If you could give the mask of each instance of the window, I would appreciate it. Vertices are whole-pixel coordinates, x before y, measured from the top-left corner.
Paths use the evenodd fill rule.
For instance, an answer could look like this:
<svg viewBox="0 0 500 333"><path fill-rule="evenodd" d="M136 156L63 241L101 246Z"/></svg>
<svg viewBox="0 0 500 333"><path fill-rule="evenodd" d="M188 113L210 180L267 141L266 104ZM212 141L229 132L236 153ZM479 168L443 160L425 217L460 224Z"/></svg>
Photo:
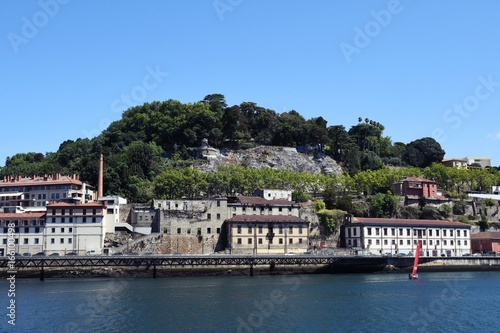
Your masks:
<svg viewBox="0 0 500 333"><path fill-rule="evenodd" d="M23 244L28 244L28 238L24 238L23 240Z"/></svg>
<svg viewBox="0 0 500 333"><path fill-rule="evenodd" d="M426 240L423 240L423 245L426 245Z"/></svg>
<svg viewBox="0 0 500 333"><path fill-rule="evenodd" d="M289 238L289 244L293 244L293 238Z"/></svg>
<svg viewBox="0 0 500 333"><path fill-rule="evenodd" d="M65 209L62 209L61 211L61 215L65 215Z"/></svg>
<svg viewBox="0 0 500 333"><path fill-rule="evenodd" d="M388 241L386 238L384 241L384 245L388 245Z"/></svg>
<svg viewBox="0 0 500 333"><path fill-rule="evenodd" d="M467 246L467 240L464 240L464 246Z"/></svg>
<svg viewBox="0 0 500 333"><path fill-rule="evenodd" d="M301 226L299 226L299 234L302 234L303 232L303 227Z"/></svg>
<svg viewBox="0 0 500 333"><path fill-rule="evenodd" d="M399 244L402 245L403 245L403 240L399 240Z"/></svg>
<svg viewBox="0 0 500 333"><path fill-rule="evenodd" d="M55 244L55 238L51 238L50 241L51 244Z"/></svg>
<svg viewBox="0 0 500 333"><path fill-rule="evenodd" d="M383 228L383 235L386 236L387 236L387 228Z"/></svg>
<svg viewBox="0 0 500 333"><path fill-rule="evenodd" d="M39 238L35 238L34 240L34 244L39 244Z"/></svg>
<svg viewBox="0 0 500 333"><path fill-rule="evenodd" d="M87 222L86 221L86 217L83 217L82 220L83 223Z"/></svg>
<svg viewBox="0 0 500 333"><path fill-rule="evenodd" d="M454 241L452 240L450 240L450 245L454 245Z"/></svg>
<svg viewBox="0 0 500 333"><path fill-rule="evenodd" d="M28 220L23 220L23 224L24 226L28 226Z"/></svg>
<svg viewBox="0 0 500 333"><path fill-rule="evenodd" d="M411 245L411 241L409 240L407 240L407 245Z"/></svg>
<svg viewBox="0 0 500 333"><path fill-rule="evenodd" d="M353 236L356 236L357 234L357 228L353 228Z"/></svg>
<svg viewBox="0 0 500 333"><path fill-rule="evenodd" d="M447 230L443 230L443 237L446 237L447 235Z"/></svg>
<svg viewBox="0 0 500 333"><path fill-rule="evenodd" d="M207 234L211 234L211 228L208 227L207 230Z"/></svg>
<svg viewBox="0 0 500 333"><path fill-rule="evenodd" d="M261 234L262 234L263 230L262 231L262 226L259 226L258 229L258 233Z"/></svg>
<svg viewBox="0 0 500 333"><path fill-rule="evenodd" d="M395 228L391 228L391 235L394 236L395 236Z"/></svg>
<svg viewBox="0 0 500 333"><path fill-rule="evenodd" d="M293 227L290 226L289 229L289 234L293 234Z"/></svg>
<svg viewBox="0 0 500 333"><path fill-rule="evenodd" d="M60 240L60 244L64 244L64 238L61 238Z"/></svg>
<svg viewBox="0 0 500 333"><path fill-rule="evenodd" d="M263 244L263 239L261 238L258 239L258 244Z"/></svg>
<svg viewBox="0 0 500 333"><path fill-rule="evenodd" d="M61 228L61 233L64 233L65 232L65 228Z"/></svg>
<svg viewBox="0 0 500 333"><path fill-rule="evenodd" d="M237 233L240 234L241 234L241 226L237 226Z"/></svg>
<svg viewBox="0 0 500 333"><path fill-rule="evenodd" d="M432 246L433 245L433 241L431 240L429 240L429 245Z"/></svg>
<svg viewBox="0 0 500 333"><path fill-rule="evenodd" d="M237 244L242 244L242 239L241 238L237 238Z"/></svg>
<svg viewBox="0 0 500 333"><path fill-rule="evenodd" d="M380 229L379 228L375 228L375 232L377 236L380 235Z"/></svg>
<svg viewBox="0 0 500 333"><path fill-rule="evenodd" d="M457 230L456 234L457 232L457 237L460 237L460 230Z"/></svg>
<svg viewBox="0 0 500 333"><path fill-rule="evenodd" d="M252 238L248 238L248 244L252 244Z"/></svg>
<svg viewBox="0 0 500 333"><path fill-rule="evenodd" d="M73 232L71 226L69 229L68 227L68 232L71 233Z"/></svg>
<svg viewBox="0 0 500 333"><path fill-rule="evenodd" d="M55 233L55 228L51 228L51 233Z"/></svg>
<svg viewBox="0 0 500 333"><path fill-rule="evenodd" d="M450 230L450 237L453 237L453 230Z"/></svg>
<svg viewBox="0 0 500 333"><path fill-rule="evenodd" d="M281 225L279 228L279 234L283 234L283 228Z"/></svg>
<svg viewBox="0 0 500 333"><path fill-rule="evenodd" d="M391 244L395 245L396 243L397 242L393 239L391 242Z"/></svg>
<svg viewBox="0 0 500 333"><path fill-rule="evenodd" d="M217 207L220 207L220 200L215 201L217 202Z"/></svg>
<svg viewBox="0 0 500 333"><path fill-rule="evenodd" d="M216 218L219 220L221 217L220 213L217 213Z"/></svg>
<svg viewBox="0 0 500 333"><path fill-rule="evenodd" d="M461 246L461 242L459 239L457 242L458 247L459 246Z"/></svg>
<svg viewBox="0 0 500 333"><path fill-rule="evenodd" d="M72 244L72 238L68 238L68 244Z"/></svg>
<svg viewBox="0 0 500 333"><path fill-rule="evenodd" d="M372 241L370 238L368 241L368 245L372 245Z"/></svg>
<svg viewBox="0 0 500 333"><path fill-rule="evenodd" d="M61 223L65 223L65 219L63 216L61 219Z"/></svg>
<svg viewBox="0 0 500 333"><path fill-rule="evenodd" d="M217 228L216 231L217 234L220 234L221 229L219 228Z"/></svg>
<svg viewBox="0 0 500 333"><path fill-rule="evenodd" d="M399 228L399 235L402 236L403 234L403 229L401 228Z"/></svg>
<svg viewBox="0 0 500 333"><path fill-rule="evenodd" d="M439 237L439 233L440 234L438 229L437 231L436 229L436 236Z"/></svg>
<svg viewBox="0 0 500 333"><path fill-rule="evenodd" d="M207 219L210 220L211 220L211 215L209 212L207 215Z"/></svg>
<svg viewBox="0 0 500 333"><path fill-rule="evenodd" d="M279 244L283 244L283 238L279 238Z"/></svg>
<svg viewBox="0 0 500 333"><path fill-rule="evenodd" d="M181 228L177 228L177 234L181 234Z"/></svg>
<svg viewBox="0 0 500 333"><path fill-rule="evenodd" d="M432 237L432 229L430 229L429 232L429 237Z"/></svg>
<svg viewBox="0 0 500 333"><path fill-rule="evenodd" d="M436 245L440 245L440 241L438 240L436 240Z"/></svg>
<svg viewBox="0 0 500 333"><path fill-rule="evenodd" d="M367 234L370 235L372 234L371 228L367 228Z"/></svg>
<svg viewBox="0 0 500 333"><path fill-rule="evenodd" d="M96 221L96 217L92 217L92 222L95 223Z"/></svg>
<svg viewBox="0 0 500 333"><path fill-rule="evenodd" d="M378 238L376 241L376 245L380 245L380 241Z"/></svg>
<svg viewBox="0 0 500 333"><path fill-rule="evenodd" d="M300 244L304 243L303 242L302 238L300 238L298 239L299 243Z"/></svg>
<svg viewBox="0 0 500 333"><path fill-rule="evenodd" d="M407 236L410 236L410 229L408 228L406 229L407 233L406 231Z"/></svg>
<svg viewBox="0 0 500 333"><path fill-rule="evenodd" d="M83 209L83 215L86 215L86 209Z"/></svg>
<svg viewBox="0 0 500 333"><path fill-rule="evenodd" d="M35 233L39 233L40 232L40 228L39 227L35 227Z"/></svg>
<svg viewBox="0 0 500 333"><path fill-rule="evenodd" d="M24 233L29 233L29 228L24 228Z"/></svg>
<svg viewBox="0 0 500 333"><path fill-rule="evenodd" d="M447 246L445 245L447 245L447 241L445 240L443 240L443 245Z"/></svg>
<svg viewBox="0 0 500 333"><path fill-rule="evenodd" d="M464 233L464 237L467 237L467 230L464 230L463 233Z"/></svg>

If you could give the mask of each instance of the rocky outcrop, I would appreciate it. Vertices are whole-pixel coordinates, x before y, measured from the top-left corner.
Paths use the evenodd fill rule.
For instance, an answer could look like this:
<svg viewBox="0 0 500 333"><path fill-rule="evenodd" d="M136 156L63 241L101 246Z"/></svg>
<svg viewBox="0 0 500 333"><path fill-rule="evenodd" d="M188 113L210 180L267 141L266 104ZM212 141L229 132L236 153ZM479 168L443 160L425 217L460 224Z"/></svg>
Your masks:
<svg viewBox="0 0 500 333"><path fill-rule="evenodd" d="M341 167L331 158L319 152L313 152L303 153L299 152L294 148L288 147L260 146L254 148L232 151L217 150L213 149L204 151L201 155L206 162L196 166L201 170L209 172L217 170L218 165L240 165L255 169L270 168L280 170L288 170L297 172L301 172L329 174L336 174L340 175L342 171Z"/></svg>

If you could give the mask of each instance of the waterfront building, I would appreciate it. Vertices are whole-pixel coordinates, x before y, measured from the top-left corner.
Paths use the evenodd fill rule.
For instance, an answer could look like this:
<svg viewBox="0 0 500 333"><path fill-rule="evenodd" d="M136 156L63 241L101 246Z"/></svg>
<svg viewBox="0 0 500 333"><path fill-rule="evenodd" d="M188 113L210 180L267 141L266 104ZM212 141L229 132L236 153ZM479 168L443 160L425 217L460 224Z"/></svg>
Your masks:
<svg viewBox="0 0 500 333"><path fill-rule="evenodd" d="M283 254L292 252L297 253L302 253L308 251L309 226L309 222L296 216L286 215L236 215L226 221L228 240L228 247L233 254Z"/></svg>
<svg viewBox="0 0 500 333"><path fill-rule="evenodd" d="M410 253L414 254L417 242L421 242L423 256L460 256L470 252L471 244L470 225L464 223L438 220L397 219L383 218L366 218L347 215L344 219L341 234L342 245L365 254L373 254L380 255L384 254L399 255Z"/></svg>
<svg viewBox="0 0 500 333"><path fill-rule="evenodd" d="M272 199L278 197L288 197L286 191L260 190L256 192L261 196L239 196L217 197L190 200L186 199L178 200L154 200L153 205L158 211L159 228L162 233L176 237L189 236L196 236L198 242L206 244L213 251L223 251L231 242L228 232L229 229L224 226L225 222L239 215L244 216L285 216L300 217L300 205L285 199Z"/></svg>
<svg viewBox="0 0 500 333"><path fill-rule="evenodd" d="M44 251L48 254L56 252L62 254L69 252L75 252L78 254L101 254L104 244L104 239L106 230L104 218L105 206L96 202L70 204L62 202L51 202L47 207L46 218Z"/></svg>
<svg viewBox="0 0 500 333"><path fill-rule="evenodd" d="M0 213L0 256L6 255L10 250L19 253L37 253L43 251L44 247L45 219L45 212L29 212L25 213ZM14 233L9 233L9 225L14 225Z"/></svg>
<svg viewBox="0 0 500 333"><path fill-rule="evenodd" d="M480 232L475 234L471 235L471 241L472 245L471 247L472 253L491 253L500 254L500 232Z"/></svg>
<svg viewBox="0 0 500 333"><path fill-rule="evenodd" d="M95 193L91 188L91 186L81 181L78 175L66 176L57 173L51 175L23 177L19 176L5 176L0 183L0 205L1 211L5 213L12 212L45 211L46 205L51 201L55 201L73 203L78 202L83 203L95 200Z"/></svg>

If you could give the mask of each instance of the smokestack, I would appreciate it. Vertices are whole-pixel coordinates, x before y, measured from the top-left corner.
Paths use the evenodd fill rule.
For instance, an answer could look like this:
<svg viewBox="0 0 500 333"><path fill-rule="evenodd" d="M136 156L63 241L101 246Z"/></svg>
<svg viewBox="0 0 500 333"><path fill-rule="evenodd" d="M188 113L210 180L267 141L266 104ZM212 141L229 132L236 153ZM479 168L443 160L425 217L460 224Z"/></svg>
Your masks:
<svg viewBox="0 0 500 333"><path fill-rule="evenodd" d="M98 191L97 196L98 198L103 196L103 155L101 154L100 156L99 171L98 187Z"/></svg>

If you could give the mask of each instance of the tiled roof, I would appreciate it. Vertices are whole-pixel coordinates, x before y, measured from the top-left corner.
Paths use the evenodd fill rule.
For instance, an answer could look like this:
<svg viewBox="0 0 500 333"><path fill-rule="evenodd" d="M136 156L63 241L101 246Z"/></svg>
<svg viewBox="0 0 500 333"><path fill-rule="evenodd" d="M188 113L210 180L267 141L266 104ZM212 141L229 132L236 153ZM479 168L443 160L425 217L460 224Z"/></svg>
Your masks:
<svg viewBox="0 0 500 333"><path fill-rule="evenodd" d="M242 204L255 205L292 205L295 203L292 201L282 199L274 200L267 200L263 198L255 196L237 196L238 201Z"/></svg>
<svg viewBox="0 0 500 333"><path fill-rule="evenodd" d="M49 203L46 207L48 208L46 209L61 208L85 208L94 207L101 208L106 206L96 202L80 203L74 204L63 202L55 202L53 203Z"/></svg>
<svg viewBox="0 0 500 333"><path fill-rule="evenodd" d="M12 181L0 180L0 187L7 187L30 186L35 186L58 185L82 185L82 181L75 179L77 177L67 176L63 176L61 175L57 177L47 177L47 178L36 176L38 177L14 177Z"/></svg>
<svg viewBox="0 0 500 333"><path fill-rule="evenodd" d="M471 235L471 239L491 239L500 240L500 232L478 232L480 233L473 234Z"/></svg>
<svg viewBox="0 0 500 333"><path fill-rule="evenodd" d="M309 222L307 221L295 216L279 215L237 215L228 220L228 222L290 222L294 223L299 222Z"/></svg>
<svg viewBox="0 0 500 333"><path fill-rule="evenodd" d="M365 225L375 225L397 227L444 227L465 228L469 229L470 225L464 223L445 220L431 220L409 219L399 219L379 218L375 218L353 217L352 220L353 223L359 223Z"/></svg>
<svg viewBox="0 0 500 333"><path fill-rule="evenodd" d="M45 217L46 212L33 212L29 213L0 213L0 219L37 219Z"/></svg>

